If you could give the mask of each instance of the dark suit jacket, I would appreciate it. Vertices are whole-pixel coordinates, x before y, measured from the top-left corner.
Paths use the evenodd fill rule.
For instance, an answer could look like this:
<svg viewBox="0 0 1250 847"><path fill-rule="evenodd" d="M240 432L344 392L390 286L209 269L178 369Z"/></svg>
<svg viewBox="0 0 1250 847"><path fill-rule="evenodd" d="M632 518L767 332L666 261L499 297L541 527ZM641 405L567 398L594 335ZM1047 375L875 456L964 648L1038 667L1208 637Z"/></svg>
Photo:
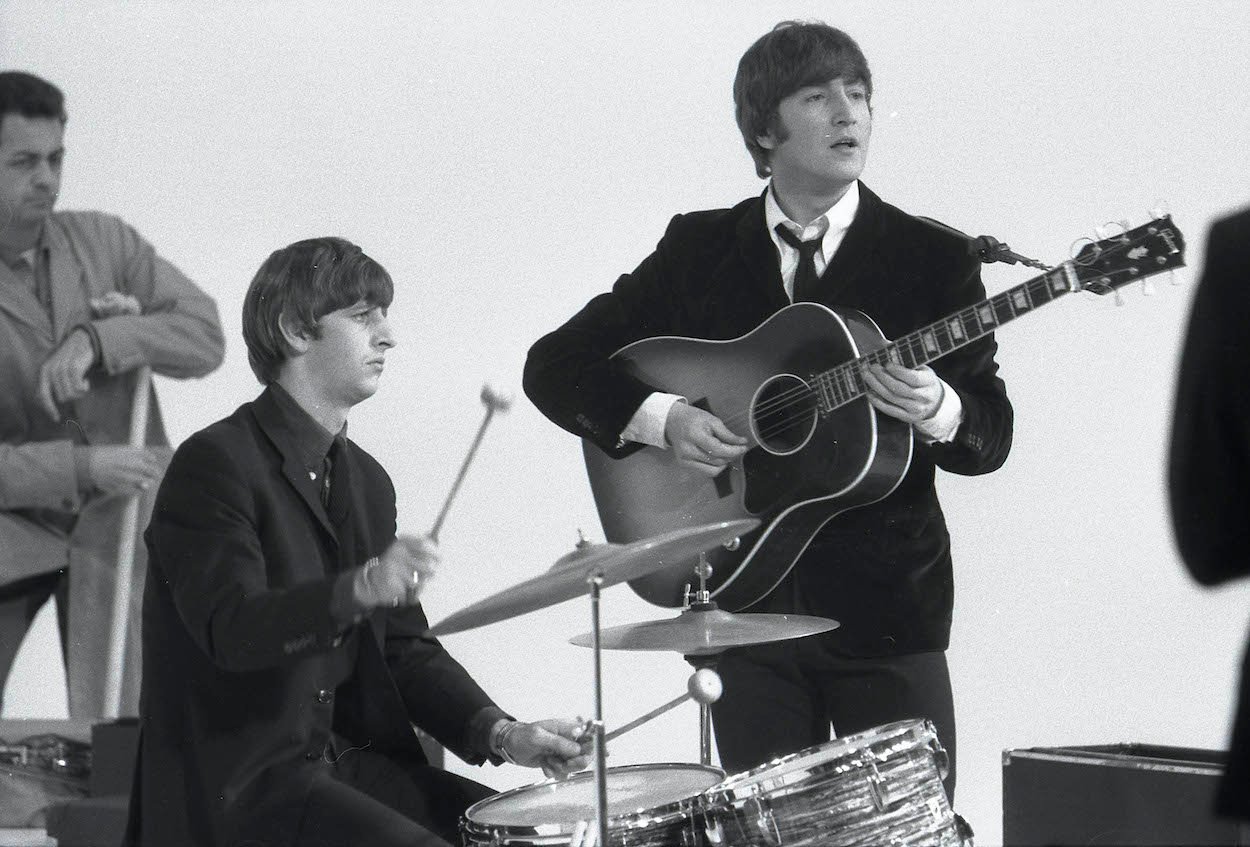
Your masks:
<svg viewBox="0 0 1250 847"><path fill-rule="evenodd" d="M533 345L525 369L525 390L537 407L557 424L619 456L616 439L652 388L618 369L607 357L625 344L647 337L671 335L725 340L742 336L788 303L781 279L777 254L766 229L762 195L726 209L675 216L656 249L634 272L620 277L610 292L593 298L577 315ZM842 515L825 526L778 592L790 592L794 599L779 605L839 619L842 627L828 637L833 646L855 654L886 654L946 648L953 594L949 539L934 487L934 466L960 474L982 474L1000 467L1010 449L1012 410L994 360L996 344L991 334L935 362L934 369L961 396L965 418L953 443L920 446L905 479L885 501ZM887 338L906 334L985 297L977 262L964 242L888 205L862 185L859 212L821 279L820 303L857 309L874 318Z"/></svg>
<svg viewBox="0 0 1250 847"><path fill-rule="evenodd" d="M232 845L263 816L272 831L294 833L297 816L331 731L353 745L422 756L410 720L470 762L483 760L468 748L469 719L492 701L436 640L423 635L429 626L420 606L372 614L356 627L345 630L330 614L335 575L385 551L396 535L395 493L389 477L374 459L349 440L344 456L351 482L351 523L335 530L295 449L271 391L224 419L191 437L178 448L160 490L146 538L151 559L143 615L144 687L141 703L141 749L132 823L141 823L143 845Z"/></svg>
<svg viewBox="0 0 1250 847"><path fill-rule="evenodd" d="M1250 381L1246 380L1250 369L1250 213L1250 209L1216 222L1209 237L1203 275L1195 294L1179 371L1169 465L1169 489L1175 537L1186 565L1198 581L1210 585L1250 575ZM1220 800L1220 810L1250 820L1250 653L1242 670L1240 702L1233 729L1229 765Z"/></svg>

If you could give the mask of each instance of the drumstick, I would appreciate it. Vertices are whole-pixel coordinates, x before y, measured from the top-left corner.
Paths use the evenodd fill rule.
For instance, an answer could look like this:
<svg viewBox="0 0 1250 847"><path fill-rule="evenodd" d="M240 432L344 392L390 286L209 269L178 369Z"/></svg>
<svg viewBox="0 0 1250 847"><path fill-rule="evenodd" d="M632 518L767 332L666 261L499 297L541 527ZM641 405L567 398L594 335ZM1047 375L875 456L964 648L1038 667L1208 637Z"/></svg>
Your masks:
<svg viewBox="0 0 1250 847"><path fill-rule="evenodd" d="M452 502L466 475L469 466L483 438L486 429L495 413L507 411L512 402L511 397L497 391L488 385L484 385L479 396L486 408L485 416L474 439L442 508L429 534L430 538L437 542L440 529Z"/></svg>
<svg viewBox="0 0 1250 847"><path fill-rule="evenodd" d="M709 668L703 668L692 674L688 681L688 692L605 734L604 741L610 741L636 728L692 699L702 704L709 704L719 699L723 690L719 676ZM591 728L588 721L578 740L583 743L592 737Z"/></svg>

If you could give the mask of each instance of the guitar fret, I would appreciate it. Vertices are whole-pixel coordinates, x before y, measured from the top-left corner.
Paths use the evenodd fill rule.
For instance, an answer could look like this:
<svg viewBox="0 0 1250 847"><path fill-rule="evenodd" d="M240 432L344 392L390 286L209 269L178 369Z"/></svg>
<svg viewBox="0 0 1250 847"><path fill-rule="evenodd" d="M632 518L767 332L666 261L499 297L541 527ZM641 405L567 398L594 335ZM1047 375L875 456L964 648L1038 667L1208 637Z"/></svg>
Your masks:
<svg viewBox="0 0 1250 847"><path fill-rule="evenodd" d="M817 386L819 391L822 408L826 410L833 408L834 396L833 387L827 373L823 373L817 376Z"/></svg>
<svg viewBox="0 0 1250 847"><path fill-rule="evenodd" d="M982 333L982 326L975 309L968 309L961 313L961 317L963 321L965 336L971 340L979 337Z"/></svg>
<svg viewBox="0 0 1250 847"><path fill-rule="evenodd" d="M927 360L924 355L924 349L923 344L918 334L913 333L905 337L907 358L910 360L907 366L911 368L916 368L923 364Z"/></svg>
<svg viewBox="0 0 1250 847"><path fill-rule="evenodd" d="M1011 298L1003 294L999 294L990 299L991 306L994 311L999 326L1010 321L1016 317L1016 313L1013 308Z"/></svg>
<svg viewBox="0 0 1250 847"><path fill-rule="evenodd" d="M929 328L921 332L921 337L925 352L930 360L941 354L942 349L934 328Z"/></svg>

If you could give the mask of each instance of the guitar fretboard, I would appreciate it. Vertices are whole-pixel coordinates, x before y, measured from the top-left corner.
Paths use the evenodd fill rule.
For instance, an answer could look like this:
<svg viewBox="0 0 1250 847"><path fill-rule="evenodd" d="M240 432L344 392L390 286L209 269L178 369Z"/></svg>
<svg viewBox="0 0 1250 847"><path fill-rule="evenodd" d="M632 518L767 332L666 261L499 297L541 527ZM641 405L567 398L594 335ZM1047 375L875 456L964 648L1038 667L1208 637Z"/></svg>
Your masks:
<svg viewBox="0 0 1250 847"><path fill-rule="evenodd" d="M813 385L816 390L818 410L824 415L864 395L867 391L862 376L865 365L895 362L912 369L920 367L980 338L1006 323L1081 287L1069 261L1048 272L970 306L956 313L902 337L870 353L815 375Z"/></svg>

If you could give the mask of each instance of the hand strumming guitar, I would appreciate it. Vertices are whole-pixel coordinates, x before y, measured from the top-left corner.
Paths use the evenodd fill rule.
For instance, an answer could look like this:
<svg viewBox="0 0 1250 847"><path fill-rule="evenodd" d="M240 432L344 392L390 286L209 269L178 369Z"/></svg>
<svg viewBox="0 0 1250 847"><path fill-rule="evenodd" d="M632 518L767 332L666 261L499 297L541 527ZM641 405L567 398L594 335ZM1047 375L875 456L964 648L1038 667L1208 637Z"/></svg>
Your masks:
<svg viewBox="0 0 1250 847"><path fill-rule="evenodd" d="M717 476L725 466L745 453L749 445L747 439L734 433L715 415L684 402L677 402L672 405L666 418L665 435L681 465L709 476Z"/></svg>

